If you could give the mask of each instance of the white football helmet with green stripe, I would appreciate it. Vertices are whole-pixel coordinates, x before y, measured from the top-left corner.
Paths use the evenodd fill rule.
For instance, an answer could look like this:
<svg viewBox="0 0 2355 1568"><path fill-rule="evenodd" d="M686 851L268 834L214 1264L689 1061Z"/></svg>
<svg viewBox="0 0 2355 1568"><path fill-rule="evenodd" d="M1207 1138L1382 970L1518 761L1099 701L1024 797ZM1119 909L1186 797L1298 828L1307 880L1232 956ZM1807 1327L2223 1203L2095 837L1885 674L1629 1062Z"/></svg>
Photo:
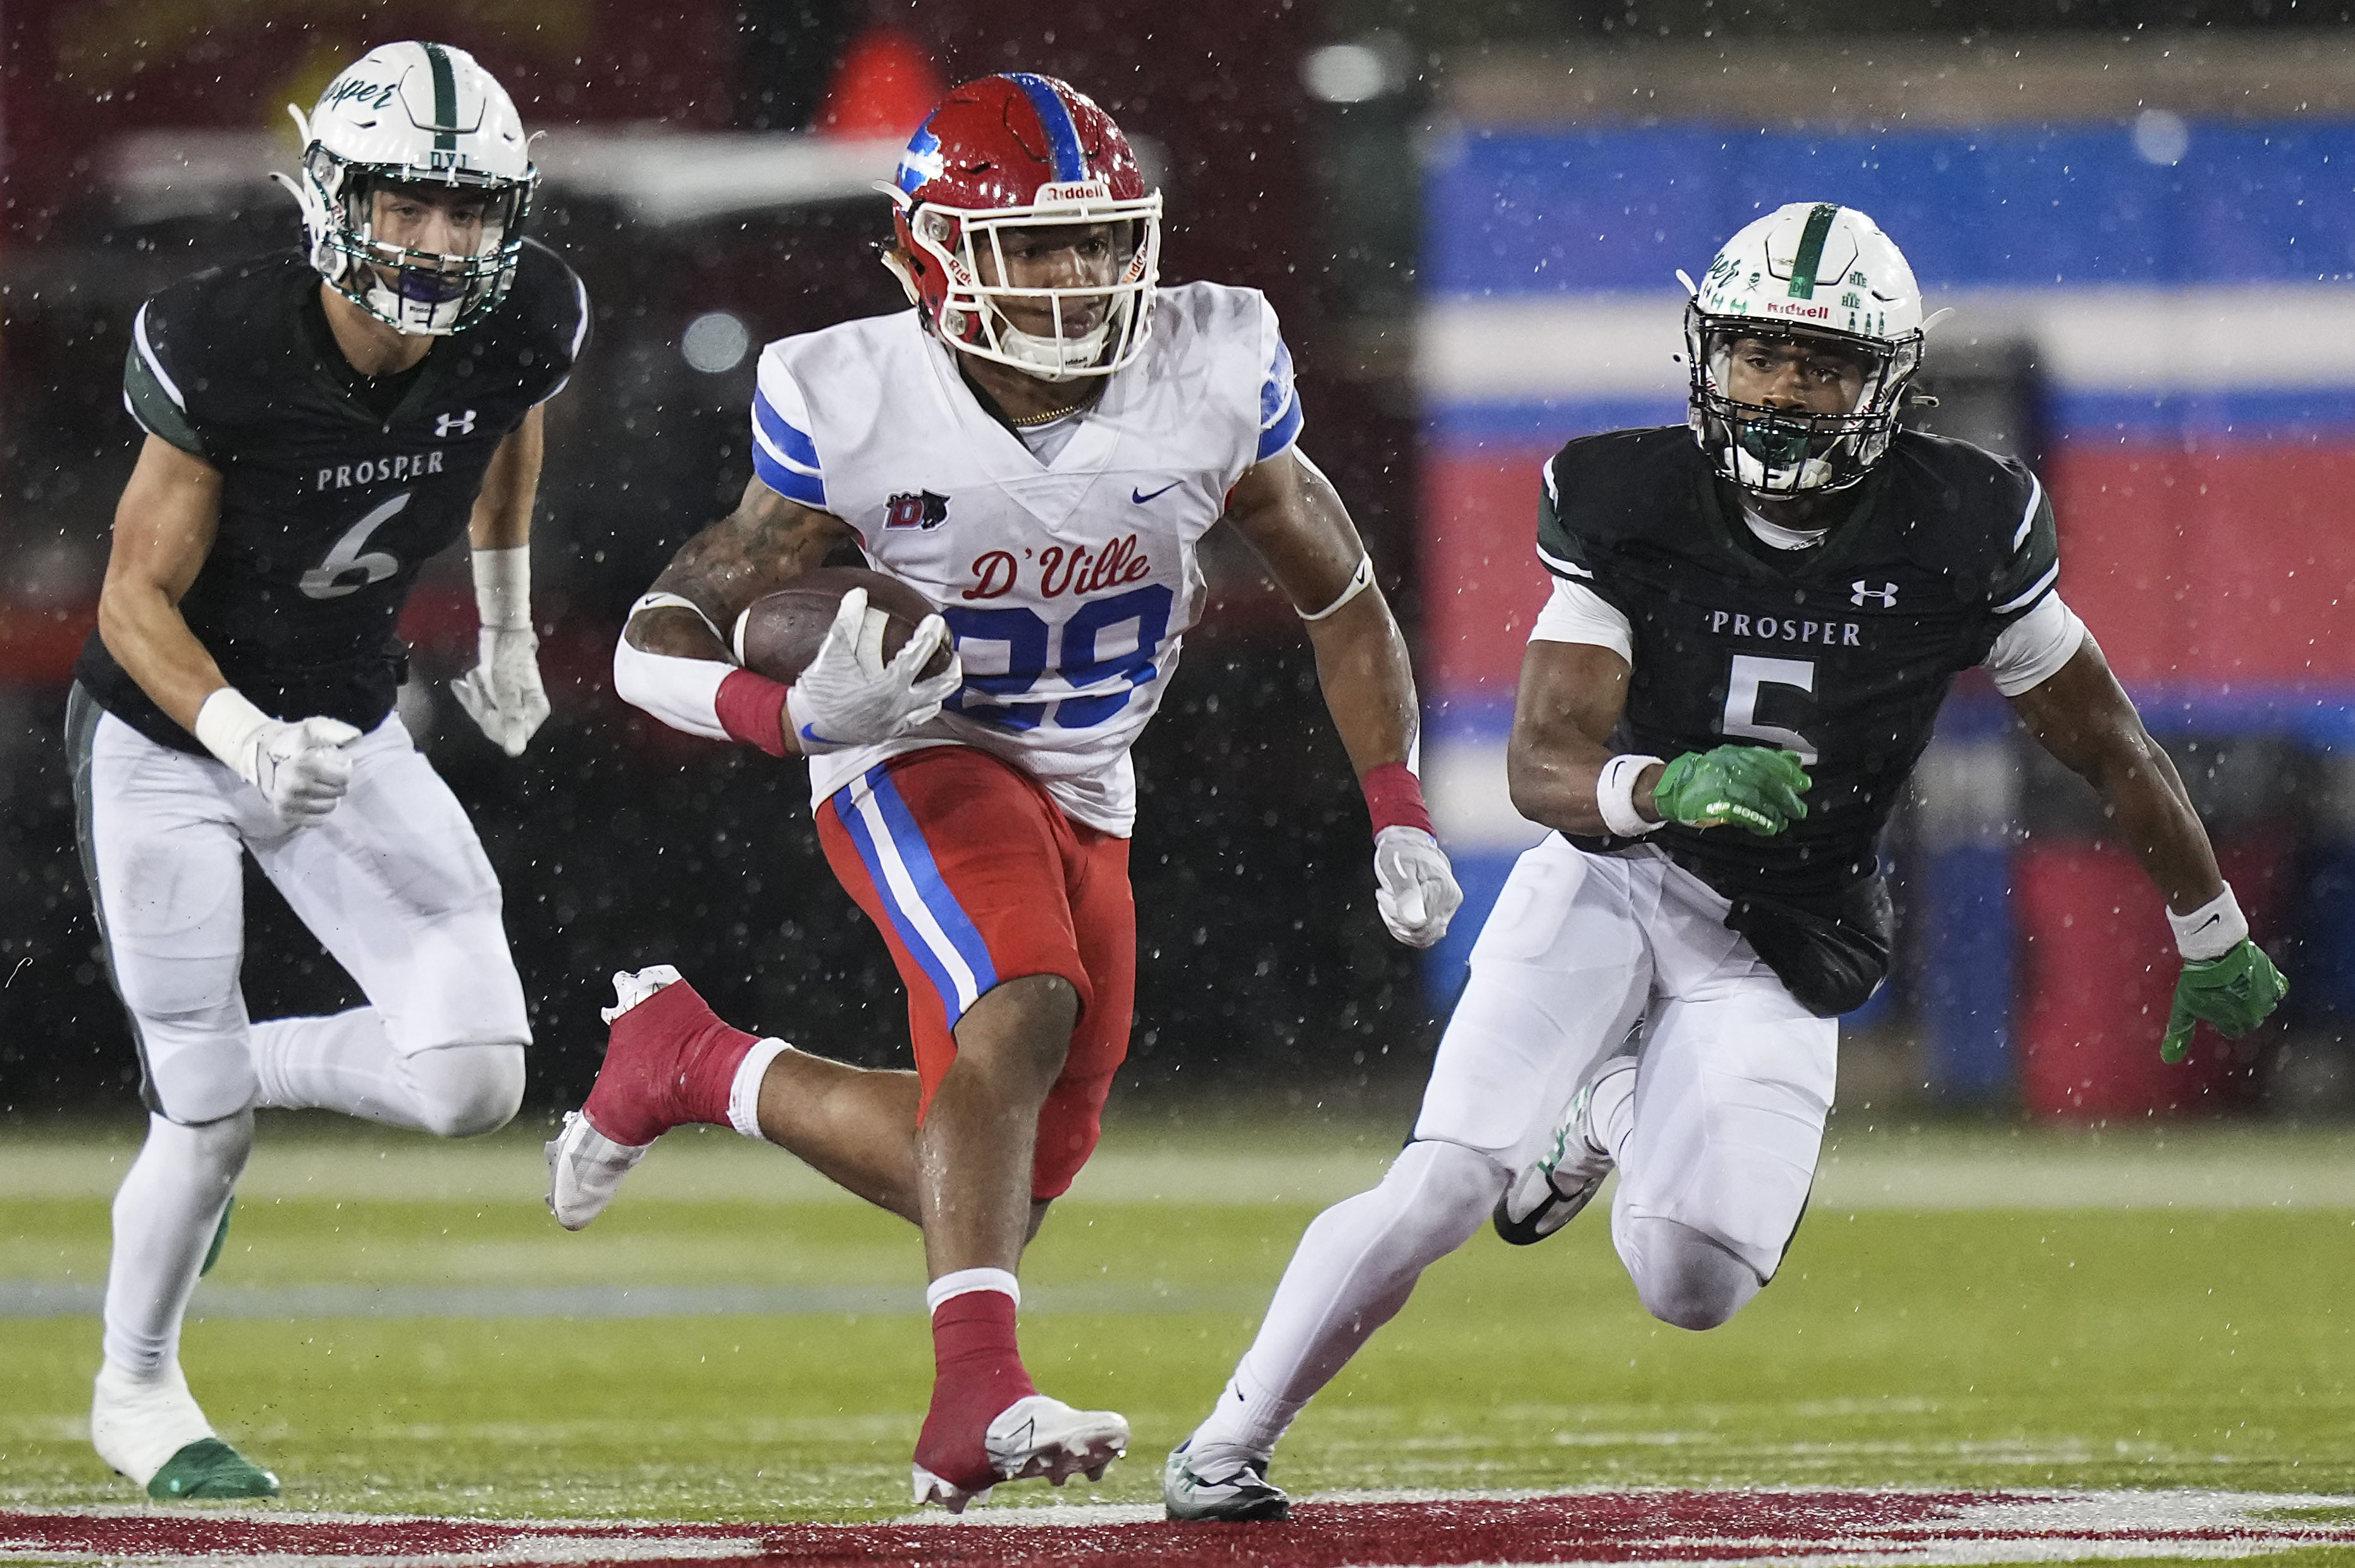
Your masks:
<svg viewBox="0 0 2355 1568"><path fill-rule="evenodd" d="M1904 256L1867 214L1831 203L1792 203L1747 225L1725 244L1693 293L1686 314L1690 425L1721 475L1759 496L1781 497L1836 491L1858 484L1887 450L1909 382L1920 366L1924 325L1920 288ZM1847 412L1819 415L1736 401L1726 393L1727 368L1735 345L1746 338L1827 343L1862 359L1866 372L1857 404Z"/></svg>
<svg viewBox="0 0 2355 1568"><path fill-rule="evenodd" d="M302 204L314 263L330 283L378 318L405 333L443 335L462 330L497 304L512 283L538 175L516 107L497 81L465 51L438 43L405 41L378 47L337 75L308 116L288 105L305 145L300 178L274 176ZM415 249L376 237L378 192L397 185L461 190L483 198L479 238L470 253L454 254Z"/></svg>

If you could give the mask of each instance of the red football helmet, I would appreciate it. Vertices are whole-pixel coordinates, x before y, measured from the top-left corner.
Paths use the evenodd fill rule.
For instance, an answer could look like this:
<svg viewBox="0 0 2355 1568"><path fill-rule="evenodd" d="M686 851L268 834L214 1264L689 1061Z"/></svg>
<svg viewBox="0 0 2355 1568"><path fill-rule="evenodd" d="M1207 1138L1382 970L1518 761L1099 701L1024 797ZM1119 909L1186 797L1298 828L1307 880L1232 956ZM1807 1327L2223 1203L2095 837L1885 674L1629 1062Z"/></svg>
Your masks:
<svg viewBox="0 0 2355 1568"><path fill-rule="evenodd" d="M897 251L885 255L932 331L954 348L1051 380L1111 374L1136 359L1147 339L1157 277L1161 197L1146 188L1129 142L1105 111L1064 81L1029 72L986 77L954 89L912 136L890 184L878 187L894 198ZM1124 225L1121 243L1134 245L1110 286L1071 288L1010 287L1000 237L1008 229L1099 224ZM1044 302L1052 312L1052 332L1036 336L1016 328L997 302L1015 299ZM1064 330L1067 310L1096 324L1068 336ZM977 255L987 249L996 283L985 283Z"/></svg>

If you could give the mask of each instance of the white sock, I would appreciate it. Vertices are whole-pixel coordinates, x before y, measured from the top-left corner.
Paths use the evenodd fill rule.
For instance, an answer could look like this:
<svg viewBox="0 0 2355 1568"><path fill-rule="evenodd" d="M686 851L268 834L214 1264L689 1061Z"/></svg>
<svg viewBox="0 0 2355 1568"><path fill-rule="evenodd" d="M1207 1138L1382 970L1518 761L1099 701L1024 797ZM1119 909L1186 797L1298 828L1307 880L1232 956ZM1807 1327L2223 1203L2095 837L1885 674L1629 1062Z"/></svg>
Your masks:
<svg viewBox="0 0 2355 1568"><path fill-rule="evenodd" d="M1611 1157L1614 1164L1623 1163L1623 1151L1634 1127L1635 1093L1639 1072L1614 1072L1597 1084L1588 1108L1588 1123L1594 1141Z"/></svg>
<svg viewBox="0 0 2355 1568"><path fill-rule="evenodd" d="M936 1312L943 1304L959 1296L978 1291L996 1291L1007 1296L1019 1307L1021 1295L1018 1278L1011 1272L996 1268L982 1267L950 1272L931 1282L926 1292L927 1316Z"/></svg>
<svg viewBox="0 0 2355 1568"><path fill-rule="evenodd" d="M475 1136L505 1125L519 1104L524 1085L524 1054L519 1042L453 1044L402 1055L396 1051L378 1011L364 1006L334 1015L284 1018L254 1024L250 1033L261 1107L325 1109L391 1125L448 1136Z"/></svg>
<svg viewBox="0 0 2355 1568"><path fill-rule="evenodd" d="M91 1441L102 1459L143 1488L182 1447L217 1435L189 1392L176 1359L144 1377L133 1377L111 1362L103 1364L94 1381L91 1424Z"/></svg>
<svg viewBox="0 0 2355 1568"><path fill-rule="evenodd" d="M253 1124L250 1110L190 1127L152 1115L147 1138L113 1200L112 1253L103 1307L103 1354L108 1364L133 1379L153 1380L176 1360L183 1317L201 1264L251 1147Z"/></svg>
<svg viewBox="0 0 2355 1568"><path fill-rule="evenodd" d="M1423 1269L1464 1243L1486 1219L1511 1174L1487 1157L1458 1145L1426 1140L1407 1146L1379 1186L1328 1209L1309 1225L1274 1294L1261 1328L1209 1417L1197 1430L1188 1446L1198 1467L1266 1458L1301 1409L1339 1371L1370 1334L1401 1308Z"/></svg>
<svg viewBox="0 0 2355 1568"><path fill-rule="evenodd" d="M731 1126L742 1136L765 1141L758 1121L759 1093L770 1066L778 1056L792 1049L785 1041L773 1038L759 1040L750 1048L732 1079L729 1099L729 1115Z"/></svg>

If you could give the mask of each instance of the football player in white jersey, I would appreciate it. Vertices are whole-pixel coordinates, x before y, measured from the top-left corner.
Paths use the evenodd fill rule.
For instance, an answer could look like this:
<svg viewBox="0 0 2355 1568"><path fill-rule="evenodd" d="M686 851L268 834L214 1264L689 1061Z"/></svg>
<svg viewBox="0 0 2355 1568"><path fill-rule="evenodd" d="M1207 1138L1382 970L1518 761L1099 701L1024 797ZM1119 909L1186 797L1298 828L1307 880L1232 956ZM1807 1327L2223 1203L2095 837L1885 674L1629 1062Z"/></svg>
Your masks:
<svg viewBox="0 0 2355 1568"><path fill-rule="evenodd" d="M1793 203L1746 226L1720 251L1689 308L1689 423L1580 437L1544 466L1537 554L1555 582L1523 662L1507 766L1516 807L1556 831L1519 859L1480 935L1410 1141L1380 1185L1327 1210L1309 1226L1253 1340L1209 1415L1164 1466L1164 1504L1174 1520L1278 1520L1289 1503L1265 1475L1273 1448L1299 1411L1406 1302L1422 1272L1490 1220L1507 1242L1540 1242L1582 1211L1615 1168L1612 1240L1647 1311L1688 1330L1721 1326L1773 1279L1804 1211L1833 1090L1838 1017L1863 1004L1887 972L1892 923L1875 847L1955 675L1983 666L2043 745L2092 784L2167 901L2185 963L2161 1055L2178 1060L2199 1019L2237 1034L2258 1023L2284 994L2281 976L2254 943L2176 773L2060 593L2054 517L2040 482L2021 464L1896 421L1924 342L1921 291L1898 248L1862 213L1830 203Z"/></svg>
<svg viewBox="0 0 2355 1568"><path fill-rule="evenodd" d="M461 49L406 41L374 49L333 80L305 123L300 198L309 243L174 283L137 313L123 395L147 435L118 509L97 627L78 661L67 720L83 858L112 980L132 1019L151 1127L118 1196L91 1435L101 1457L159 1499L271 1495L277 1482L216 1436L190 1393L177 1359L182 1318L251 1146L255 1106L324 1108L448 1136L486 1133L511 1119L523 1092L528 1015L503 931L500 888L463 809L392 711L406 657L394 626L423 562L471 535L483 656L454 690L487 735L513 756L548 714L528 610L528 533L542 452L542 404L565 384L587 326L586 293L566 264L522 235L536 176L515 106L495 80ZM240 857L248 852L361 988L369 1004L332 1016L250 1021L239 982L244 943Z"/></svg>
<svg viewBox="0 0 2355 1568"><path fill-rule="evenodd" d="M1126 852L1135 805L1129 747L1157 705L1205 595L1196 543L1222 517L1251 540L1307 624L1327 699L1371 812L1378 904L1394 936L1419 946L1439 939L1460 897L1412 773L1418 711L1404 645L1339 497L1295 444L1302 419L1287 349L1259 293L1207 283L1158 287L1159 208L1116 124L1063 81L1016 72L956 88L911 138L895 178L893 266L916 309L772 343L762 357L753 416L756 474L737 513L690 540L636 609L615 656L617 690L678 729L807 757L821 841L839 879L886 936L909 992L916 1072L862 1072L730 1029L668 968L619 976L611 1045L595 1090L550 1149L552 1208L568 1227L588 1224L663 1129L714 1122L780 1144L848 1189L922 1226L938 1373L912 1471L916 1499L957 1509L1000 1480L1099 1473L1129 1440L1121 1416L1073 1409L1034 1390L1016 1347L1017 1263L1030 1234L1089 1156L1130 1028L1135 943ZM819 655L789 689L732 663L731 624L752 601L847 544L943 607L888 664L861 632L875 613L854 590ZM928 679L918 673L951 636L961 663Z"/></svg>

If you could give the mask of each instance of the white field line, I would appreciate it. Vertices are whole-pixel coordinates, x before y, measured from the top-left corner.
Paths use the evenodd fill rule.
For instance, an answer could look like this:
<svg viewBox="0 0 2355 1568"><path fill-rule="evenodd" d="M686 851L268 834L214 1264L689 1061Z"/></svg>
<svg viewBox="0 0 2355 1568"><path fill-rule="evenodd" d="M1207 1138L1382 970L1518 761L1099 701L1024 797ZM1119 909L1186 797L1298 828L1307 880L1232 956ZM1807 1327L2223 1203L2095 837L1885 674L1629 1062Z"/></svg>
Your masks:
<svg viewBox="0 0 2355 1568"><path fill-rule="evenodd" d="M1812 1201L1816 1211L2017 1209L2355 1209L2355 1133L2190 1125L2097 1130L2025 1127L1889 1133L1836 1122L1828 1138ZM1186 1131L1114 1127L1066 1202L1326 1205L1377 1182L1405 1135L1409 1117L1348 1123L1305 1113L1298 1119ZM269 1120L239 1191L243 1201L309 1199L537 1204L547 1185L538 1127L456 1145L388 1134L325 1116ZM715 1129L686 1129L671 1134L630 1179L625 1198L633 1204L670 1201L857 1202L783 1152ZM136 1150L135 1132L37 1130L0 1134L0 1198L25 1200L105 1199L113 1193Z"/></svg>

